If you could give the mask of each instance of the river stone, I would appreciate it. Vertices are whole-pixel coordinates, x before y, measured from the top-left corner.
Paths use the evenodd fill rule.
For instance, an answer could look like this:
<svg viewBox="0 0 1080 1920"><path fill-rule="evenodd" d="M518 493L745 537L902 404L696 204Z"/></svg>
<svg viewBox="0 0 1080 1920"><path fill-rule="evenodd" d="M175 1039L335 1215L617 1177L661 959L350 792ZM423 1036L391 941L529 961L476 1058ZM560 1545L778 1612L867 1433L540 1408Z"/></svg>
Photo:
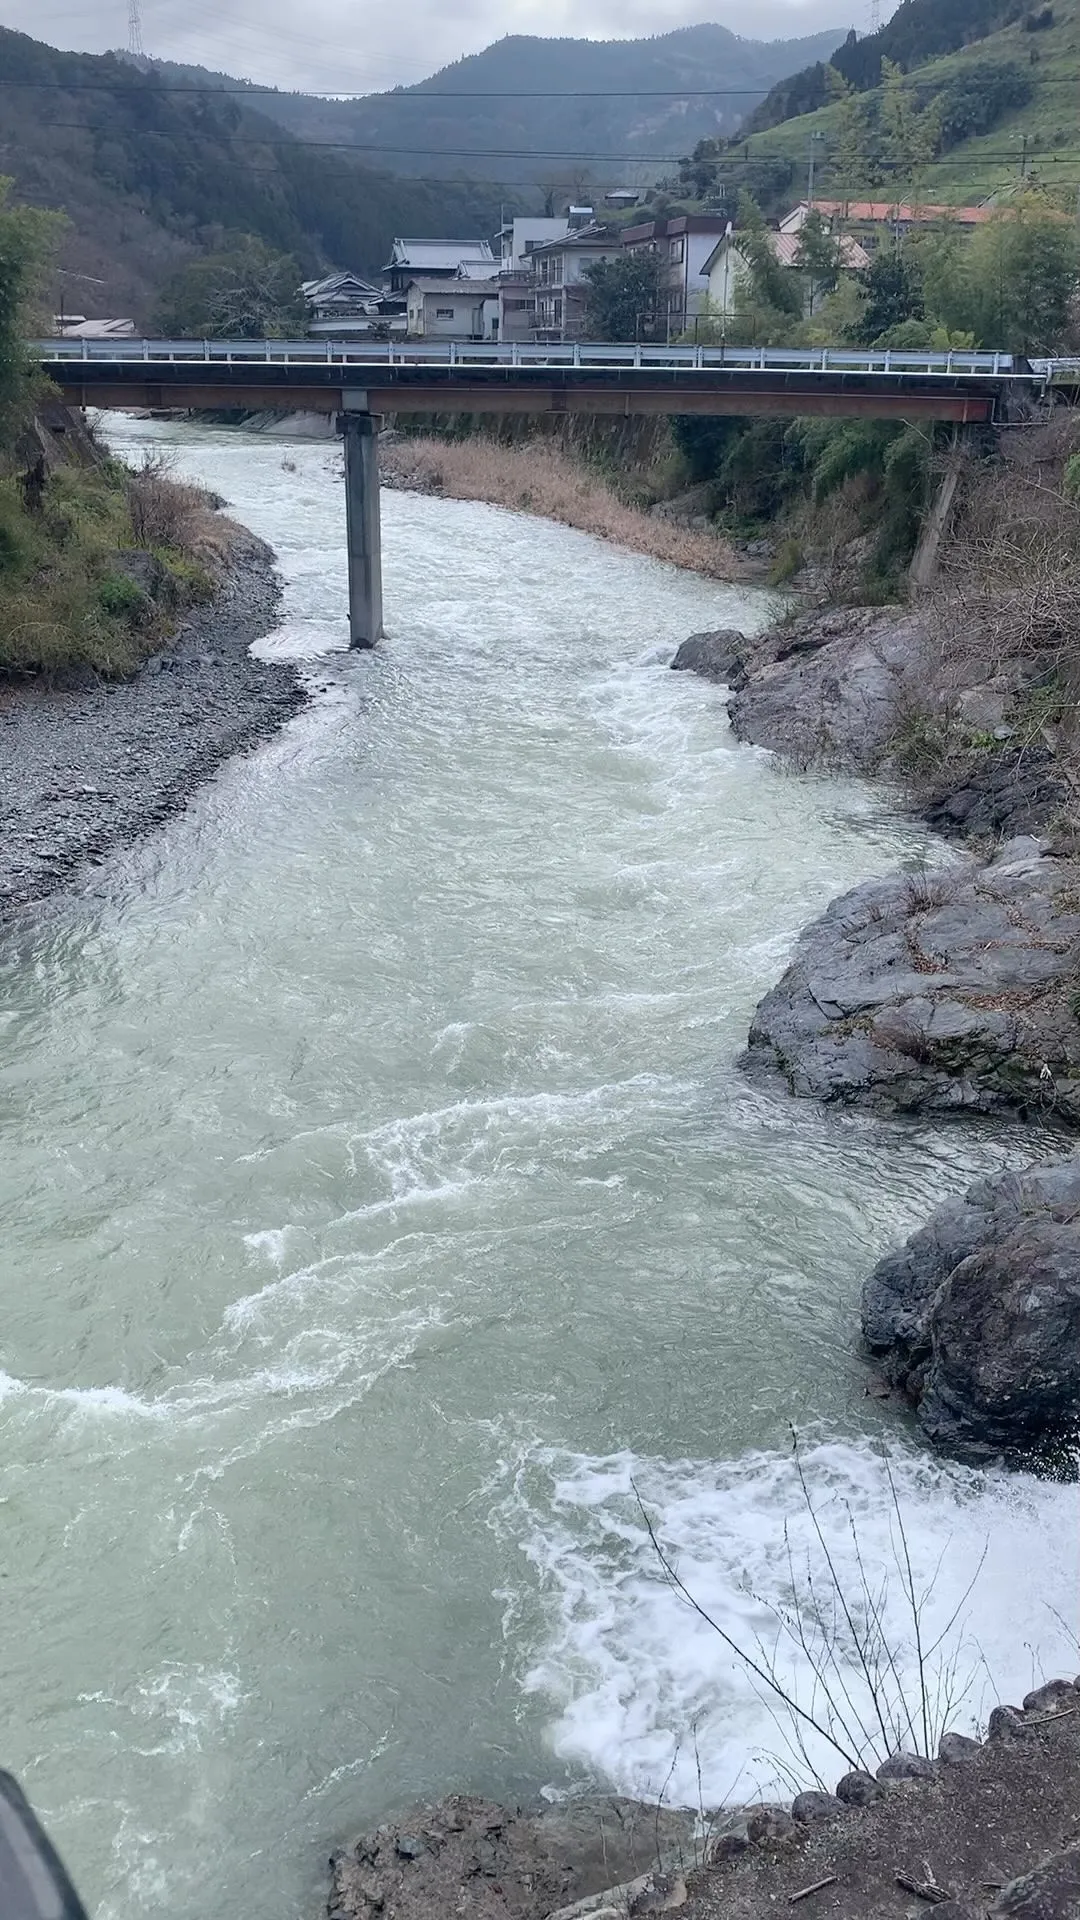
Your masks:
<svg viewBox="0 0 1080 1920"><path fill-rule="evenodd" d="M990 1742L1024 1737L1028 1730L1023 1715L1015 1706L1003 1704L995 1707L990 1714L987 1727L987 1737Z"/></svg>
<svg viewBox="0 0 1080 1920"><path fill-rule="evenodd" d="M1059 1678L1047 1682L1025 1695L1022 1703L1024 1712L1039 1715L1058 1712L1063 1709L1080 1706L1074 1682Z"/></svg>
<svg viewBox="0 0 1080 1920"><path fill-rule="evenodd" d="M867 1772L860 1770L853 1770L843 1776L836 1786L836 1797L848 1806L866 1806L883 1797L884 1789L880 1782Z"/></svg>
<svg viewBox="0 0 1080 1920"><path fill-rule="evenodd" d="M843 1812L843 1806L839 1799L829 1794L814 1790L809 1790L797 1795L792 1804L791 1814L794 1821L804 1826L832 1819Z"/></svg>
<svg viewBox="0 0 1080 1920"><path fill-rule="evenodd" d="M923 1431L937 1444L972 1460L1033 1458L1054 1466L1076 1438L1080 1388L1080 1156L980 1181L960 1200L945 1204L900 1252L884 1259L865 1282L862 1298L862 1335L890 1380L914 1402Z"/></svg>
<svg viewBox="0 0 1080 1920"><path fill-rule="evenodd" d="M981 1750L980 1742L972 1738L953 1731L947 1731L941 1737L939 1744L939 1758L946 1765L961 1764Z"/></svg>
<svg viewBox="0 0 1080 1920"><path fill-rule="evenodd" d="M743 1065L781 1073L794 1094L886 1112L1012 1114L1023 1118L1080 1125L1080 1027L1076 981L1080 958L1080 862L1048 856L1032 840L1011 841L988 865L972 861L929 873L900 873L865 884L837 900L802 936L791 966L755 1012Z"/></svg>
<svg viewBox="0 0 1080 1920"><path fill-rule="evenodd" d="M393 1912L394 1920L445 1920L445 1916L467 1911L471 1920L545 1920L553 1911L630 1882L659 1884L662 1874L673 1882L682 1867L695 1863L695 1817L688 1811L670 1810L614 1796L584 1796L528 1814L515 1813L480 1797L455 1795L429 1806L416 1808L401 1822L389 1822L332 1857L328 1920L373 1920L376 1914Z"/></svg>
<svg viewBox="0 0 1080 1920"><path fill-rule="evenodd" d="M692 635L680 645L671 663L672 670L689 670L708 679L731 685L743 673L743 658L747 645L746 636L730 628Z"/></svg>
<svg viewBox="0 0 1080 1920"><path fill-rule="evenodd" d="M1080 1920L1080 1847L1073 1847L1055 1856L1036 1869L1013 1880L1003 1888L989 1909L990 1920Z"/></svg>
<svg viewBox="0 0 1080 1920"><path fill-rule="evenodd" d="M898 1751L889 1756L877 1768L877 1781L895 1783L929 1779L936 1777L937 1769L935 1763L924 1756L904 1751Z"/></svg>

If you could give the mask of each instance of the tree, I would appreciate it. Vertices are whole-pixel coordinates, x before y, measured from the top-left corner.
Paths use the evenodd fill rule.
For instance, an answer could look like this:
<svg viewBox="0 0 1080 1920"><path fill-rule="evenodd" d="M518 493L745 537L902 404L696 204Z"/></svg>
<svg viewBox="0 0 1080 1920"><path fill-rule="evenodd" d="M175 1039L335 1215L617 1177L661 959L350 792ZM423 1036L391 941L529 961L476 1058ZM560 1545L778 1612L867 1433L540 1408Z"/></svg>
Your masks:
<svg viewBox="0 0 1080 1920"><path fill-rule="evenodd" d="M300 271L291 255L276 252L253 235L236 235L227 247L189 263L172 276L164 289L159 303L158 323L167 335L205 337L266 338L295 336L304 324L303 301L298 289Z"/></svg>
<svg viewBox="0 0 1080 1920"><path fill-rule="evenodd" d="M880 122L883 164L891 174L909 181L935 156L941 139L941 109L936 101L931 101L924 110L920 110L917 95L912 87L904 84L904 76L900 67L889 59L883 59Z"/></svg>
<svg viewBox="0 0 1080 1920"><path fill-rule="evenodd" d="M821 297L835 292L843 262L842 237L831 232L820 213L812 210L807 216L799 236L798 263L806 278L808 286L808 311L812 316Z"/></svg>
<svg viewBox="0 0 1080 1920"><path fill-rule="evenodd" d="M739 204L739 218L734 243L746 266L739 276L731 338L748 345L777 345L785 343L803 316L804 295L801 275L780 264L775 248L773 235L766 225L760 208L750 195L742 194Z"/></svg>
<svg viewBox="0 0 1080 1920"><path fill-rule="evenodd" d="M986 345L1019 353L1052 354L1067 344L1073 307L1080 284L1080 242L1073 222L1038 192L1030 192L1004 207L972 238L968 260L971 328ZM952 316L952 325L964 325L964 319Z"/></svg>
<svg viewBox="0 0 1080 1920"><path fill-rule="evenodd" d="M596 262L585 268L583 275L588 287L586 325L590 338L608 342L657 340L666 336L668 320L668 298L660 255L649 249L625 250L615 259Z"/></svg>
<svg viewBox="0 0 1080 1920"><path fill-rule="evenodd" d="M64 215L10 203L12 180L0 177L0 433L7 442L29 397L33 368L24 344L28 333L38 327L41 317L35 310L42 291L46 268L65 224Z"/></svg>
<svg viewBox="0 0 1080 1920"><path fill-rule="evenodd" d="M867 296L865 309L859 323L857 337L860 342L871 345L903 322L924 319L925 307L922 285L915 263L903 252L883 250L860 277Z"/></svg>

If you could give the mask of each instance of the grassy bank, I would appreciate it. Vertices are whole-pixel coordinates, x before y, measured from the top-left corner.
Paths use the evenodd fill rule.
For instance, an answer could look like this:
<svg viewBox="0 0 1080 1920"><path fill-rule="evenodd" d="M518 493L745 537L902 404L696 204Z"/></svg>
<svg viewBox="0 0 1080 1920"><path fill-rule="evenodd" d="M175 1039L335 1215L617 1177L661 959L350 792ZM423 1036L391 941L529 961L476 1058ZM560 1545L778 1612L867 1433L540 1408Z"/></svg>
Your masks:
<svg viewBox="0 0 1080 1920"><path fill-rule="evenodd" d="M507 446L485 436L459 440L410 436L387 442L380 452L385 482L393 487L486 502L551 519L635 551L723 580L746 578L750 572L728 539L716 531L684 526L624 501L602 475L556 444L542 439Z"/></svg>
<svg viewBox="0 0 1080 1920"><path fill-rule="evenodd" d="M36 420L0 479L0 679L57 678L82 668L106 678L128 675L166 638L181 610L213 596L223 540L209 499L197 489L177 483L156 463L134 472L103 453L72 417L55 408Z"/></svg>

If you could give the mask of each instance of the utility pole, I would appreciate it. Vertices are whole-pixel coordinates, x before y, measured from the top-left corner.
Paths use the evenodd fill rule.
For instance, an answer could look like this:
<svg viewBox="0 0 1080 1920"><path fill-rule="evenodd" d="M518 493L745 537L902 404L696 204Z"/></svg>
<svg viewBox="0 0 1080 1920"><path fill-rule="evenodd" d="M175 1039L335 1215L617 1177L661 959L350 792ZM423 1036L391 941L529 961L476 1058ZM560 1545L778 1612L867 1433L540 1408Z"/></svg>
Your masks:
<svg viewBox="0 0 1080 1920"><path fill-rule="evenodd" d="M815 172L816 168L816 155L815 144L825 136L819 131L810 134L809 149L807 199L808 212L812 212L814 207Z"/></svg>
<svg viewBox="0 0 1080 1920"><path fill-rule="evenodd" d="M140 0L129 0L129 54L134 61L145 62L145 54L141 29Z"/></svg>
<svg viewBox="0 0 1080 1920"><path fill-rule="evenodd" d="M1020 167L1020 177L1022 181L1026 176L1027 160L1029 140L1028 133L1023 133L1022 138L1021 158Z"/></svg>

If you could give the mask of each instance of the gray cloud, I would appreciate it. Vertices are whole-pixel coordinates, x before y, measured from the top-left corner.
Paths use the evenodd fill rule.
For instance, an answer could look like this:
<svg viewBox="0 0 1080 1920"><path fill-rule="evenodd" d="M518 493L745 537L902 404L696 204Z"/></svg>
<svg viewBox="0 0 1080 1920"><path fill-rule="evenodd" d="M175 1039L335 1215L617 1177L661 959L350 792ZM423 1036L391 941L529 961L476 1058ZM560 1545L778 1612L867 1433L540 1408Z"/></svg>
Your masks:
<svg viewBox="0 0 1080 1920"><path fill-rule="evenodd" d="M343 91L379 89L416 80L510 32L620 39L663 32L704 20L717 20L753 38L794 37L846 22L848 12L865 13L867 0L798 0L727 0L713 7L699 0L456 0L451 8L441 0L403 0L392 8L350 5L348 0L307 0L301 11L291 0L228 0L216 8L211 0L141 0L143 39L149 54L200 64L284 87ZM88 0L76 10L70 0L7 0L2 22L58 46L98 51L127 43L127 0Z"/></svg>

